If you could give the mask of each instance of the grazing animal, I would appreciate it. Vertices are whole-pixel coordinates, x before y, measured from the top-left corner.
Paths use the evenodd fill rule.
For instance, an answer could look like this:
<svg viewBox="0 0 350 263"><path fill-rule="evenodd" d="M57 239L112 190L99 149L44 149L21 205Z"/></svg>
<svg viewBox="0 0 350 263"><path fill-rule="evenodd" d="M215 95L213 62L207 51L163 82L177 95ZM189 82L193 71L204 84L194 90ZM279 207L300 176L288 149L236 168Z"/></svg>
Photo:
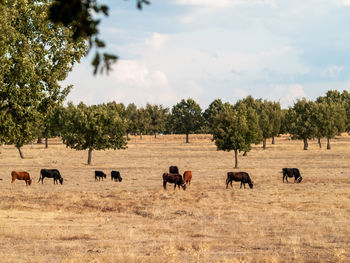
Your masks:
<svg viewBox="0 0 350 263"><path fill-rule="evenodd" d="M175 191L177 185L180 190L180 186L184 189L182 190L186 190L186 185L184 183L182 176L180 174L170 173L164 173L163 176L163 186L165 190L166 188L166 184L169 183L174 183L174 189Z"/></svg>
<svg viewBox="0 0 350 263"><path fill-rule="evenodd" d="M250 178L248 173L244 172L228 172L227 175L226 184L226 188L228 188L228 186L230 183L232 188L232 181L239 181L241 182L240 187L241 188L243 183L243 185L245 189L245 183L248 183L249 187L252 188L253 188L253 182Z"/></svg>
<svg viewBox="0 0 350 263"><path fill-rule="evenodd" d="M41 169L40 172L40 177L38 181L38 182L42 181L42 185L45 177L48 178L53 178L53 180L54 184L58 184L58 180L62 186L63 182L63 179L60 173L57 169Z"/></svg>
<svg viewBox="0 0 350 263"><path fill-rule="evenodd" d="M26 186L31 185L32 181L32 179L30 177L29 173L24 171L12 171L11 173L12 179L11 183L15 183L13 182L17 179L18 180L25 180Z"/></svg>
<svg viewBox="0 0 350 263"><path fill-rule="evenodd" d="M120 172L118 171L111 171L111 180L117 181L121 182L122 181L122 177L120 176Z"/></svg>
<svg viewBox="0 0 350 263"><path fill-rule="evenodd" d="M295 182L300 183L302 180L302 176L301 178L300 172L298 168L284 168L282 169L283 177L283 182L284 184L284 179L286 179L287 184L288 182L287 178L290 177L294 177L294 184Z"/></svg>
<svg viewBox="0 0 350 263"><path fill-rule="evenodd" d="M170 166L169 169L169 173L179 174L179 171L177 166Z"/></svg>
<svg viewBox="0 0 350 263"><path fill-rule="evenodd" d="M100 180L101 178L103 182L103 178L106 178L106 174L101 171L95 171L95 181L97 181L97 178L99 182Z"/></svg>
<svg viewBox="0 0 350 263"><path fill-rule="evenodd" d="M191 182L192 176L192 172L190 171L185 171L183 175L183 179L186 184L190 184Z"/></svg>

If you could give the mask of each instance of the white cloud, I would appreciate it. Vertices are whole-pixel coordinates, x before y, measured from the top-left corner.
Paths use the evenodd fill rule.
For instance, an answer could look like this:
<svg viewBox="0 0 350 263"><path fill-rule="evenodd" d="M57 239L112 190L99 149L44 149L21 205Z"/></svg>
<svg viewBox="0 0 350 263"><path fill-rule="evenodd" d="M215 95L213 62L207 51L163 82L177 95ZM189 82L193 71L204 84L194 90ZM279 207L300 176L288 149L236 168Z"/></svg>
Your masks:
<svg viewBox="0 0 350 263"><path fill-rule="evenodd" d="M343 71L344 67L335 65L329 65L327 68L322 71L321 72L321 77L334 77L338 74Z"/></svg>
<svg viewBox="0 0 350 263"><path fill-rule="evenodd" d="M152 103L168 105L174 103L177 97L172 90L169 84L168 79L165 73L159 70L151 70L144 64L134 60L119 60L113 72L115 87L113 92L113 96L117 97L118 101L129 102L127 103L133 102L139 105L143 105L147 102Z"/></svg>
<svg viewBox="0 0 350 263"><path fill-rule="evenodd" d="M164 34L161 34L156 32L152 34L151 38L147 38L145 41L145 44L149 46L154 50L158 50L162 48L166 43L168 39L168 35Z"/></svg>
<svg viewBox="0 0 350 263"><path fill-rule="evenodd" d="M350 0L343 0L343 5L347 5L346 6L350 5Z"/></svg>
<svg viewBox="0 0 350 263"><path fill-rule="evenodd" d="M267 4L272 5L274 4L274 0L175 0L176 3L180 5L186 5L199 7L204 8L225 8L244 5L265 5Z"/></svg>
<svg viewBox="0 0 350 263"><path fill-rule="evenodd" d="M269 97L273 100L280 100L280 101L282 108L285 108L289 106L292 106L296 100L301 98L306 97L303 86L299 84L285 84L287 85L281 84L277 84L272 86L273 90Z"/></svg>

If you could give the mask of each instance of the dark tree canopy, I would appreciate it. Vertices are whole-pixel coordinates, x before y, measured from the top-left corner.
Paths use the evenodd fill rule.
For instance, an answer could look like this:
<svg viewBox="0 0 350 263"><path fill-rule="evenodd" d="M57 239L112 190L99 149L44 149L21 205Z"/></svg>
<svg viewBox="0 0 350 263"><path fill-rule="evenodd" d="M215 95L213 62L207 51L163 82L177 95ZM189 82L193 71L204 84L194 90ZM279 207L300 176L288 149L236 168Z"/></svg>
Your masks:
<svg viewBox="0 0 350 263"><path fill-rule="evenodd" d="M200 130L203 122L202 111L199 105L191 98L186 100L182 99L179 103L173 106L171 120L174 132L178 133L182 133L186 134L186 143L190 142L188 138L190 133L196 132Z"/></svg>
<svg viewBox="0 0 350 263"><path fill-rule="evenodd" d="M103 4L99 4L97 0L73 0L69 1L65 0L54 0L50 10L50 19L54 22L63 25L68 28L72 28L74 33L73 36L76 39L81 37L89 39L89 50L94 49L96 50L94 60L93 58L92 64L94 68L94 75L99 71L102 72L106 70L107 74L110 69L111 64L115 62L118 58L116 55L105 53L101 54L99 50L105 47L104 41L98 38L99 31L98 27L101 20L95 17L102 13L105 17L109 15L109 9L107 5ZM149 0L137 0L137 8L142 9L143 4L150 4Z"/></svg>

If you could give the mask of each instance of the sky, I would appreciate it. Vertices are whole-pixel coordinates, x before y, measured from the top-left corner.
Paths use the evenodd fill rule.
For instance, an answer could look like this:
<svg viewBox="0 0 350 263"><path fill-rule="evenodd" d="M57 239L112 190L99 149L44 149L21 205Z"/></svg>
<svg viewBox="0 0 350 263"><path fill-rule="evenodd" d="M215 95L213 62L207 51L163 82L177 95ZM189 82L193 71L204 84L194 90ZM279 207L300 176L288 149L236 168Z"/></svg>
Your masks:
<svg viewBox="0 0 350 263"><path fill-rule="evenodd" d="M183 99L193 98L205 110L213 100L219 98L224 102L234 103L247 95L268 100L279 101L284 109L292 105L295 101L303 97L312 100L325 94L327 90L350 90L350 0L153 0L140 11L136 7L136 0L103 0L109 7L110 16L101 18L100 36L106 43L108 52L118 55L119 59L109 74L93 76L91 62L91 56L83 59L80 64L76 64L64 84L73 84L74 87L66 100L75 103L83 102L90 105L112 101L121 102L125 104L134 103L139 106L143 106L147 103L163 105L170 108Z"/></svg>

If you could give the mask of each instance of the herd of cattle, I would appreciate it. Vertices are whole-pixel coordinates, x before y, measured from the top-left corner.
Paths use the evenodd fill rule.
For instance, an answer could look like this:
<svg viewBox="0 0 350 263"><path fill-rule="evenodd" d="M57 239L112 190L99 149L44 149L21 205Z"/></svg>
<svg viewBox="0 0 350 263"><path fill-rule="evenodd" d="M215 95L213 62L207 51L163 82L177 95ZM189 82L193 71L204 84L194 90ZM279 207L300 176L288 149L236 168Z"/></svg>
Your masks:
<svg viewBox="0 0 350 263"><path fill-rule="evenodd" d="M176 188L176 186L181 187L186 191L186 185L191 183L192 175L192 171L185 171L182 177L177 166L169 166L169 173L163 173L163 188L166 189L167 182L174 184L174 191ZM226 187L227 189L230 183L232 188L232 181L241 182L240 187L245 186L246 182L250 188L253 188L253 182L247 172L227 172ZM39 178L38 182L42 182L43 185L44 178L53 178L54 184L63 184L63 179L60 173L57 169L41 169ZM300 172L297 168L283 168L282 171L283 176L282 180L288 182L288 177L293 178L294 176L294 182L300 183L302 179ZM27 186L32 184L32 180L28 172L24 171L12 171L11 173L12 179L11 183L14 183L16 179L19 180L24 180ZM119 171L111 171L111 180L118 182L122 182L122 178ZM95 181L106 179L107 175L101 171L95 171Z"/></svg>

